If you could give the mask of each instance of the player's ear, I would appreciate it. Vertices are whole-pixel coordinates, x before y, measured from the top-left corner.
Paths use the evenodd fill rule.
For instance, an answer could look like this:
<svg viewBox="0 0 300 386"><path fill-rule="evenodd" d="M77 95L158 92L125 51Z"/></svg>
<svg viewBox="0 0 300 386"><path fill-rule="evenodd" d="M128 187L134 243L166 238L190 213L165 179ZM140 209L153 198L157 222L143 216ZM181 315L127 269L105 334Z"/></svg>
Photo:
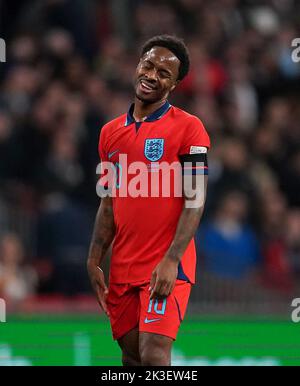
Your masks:
<svg viewBox="0 0 300 386"><path fill-rule="evenodd" d="M178 79L172 87L171 86L170 92L171 92L175 89L179 82L179 81Z"/></svg>

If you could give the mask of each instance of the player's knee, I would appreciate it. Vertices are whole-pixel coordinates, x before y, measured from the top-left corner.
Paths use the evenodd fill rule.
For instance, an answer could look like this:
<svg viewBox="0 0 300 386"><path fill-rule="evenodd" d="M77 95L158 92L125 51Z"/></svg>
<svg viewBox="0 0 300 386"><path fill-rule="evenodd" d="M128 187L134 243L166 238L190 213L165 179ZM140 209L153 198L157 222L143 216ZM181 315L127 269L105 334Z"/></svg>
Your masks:
<svg viewBox="0 0 300 386"><path fill-rule="evenodd" d="M141 364L139 358L135 358L127 354L123 353L122 356L122 362L123 366L127 367L128 366L140 366Z"/></svg>
<svg viewBox="0 0 300 386"><path fill-rule="evenodd" d="M140 354L141 358L141 362L142 366L170 366L170 354L163 349L159 347L153 347L149 346L151 347L146 347L142 349Z"/></svg>

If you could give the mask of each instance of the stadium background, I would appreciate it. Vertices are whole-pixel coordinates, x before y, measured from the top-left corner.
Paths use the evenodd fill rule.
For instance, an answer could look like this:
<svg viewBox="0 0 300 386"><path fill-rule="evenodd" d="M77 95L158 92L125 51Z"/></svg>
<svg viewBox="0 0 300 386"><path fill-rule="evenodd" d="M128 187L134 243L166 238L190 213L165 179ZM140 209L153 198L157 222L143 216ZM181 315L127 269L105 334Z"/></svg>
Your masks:
<svg viewBox="0 0 300 386"><path fill-rule="evenodd" d="M198 251L198 283L194 287L187 317L174 347L173 364L266 364L300 365L300 325L291 321L291 300L300 296L299 278L300 268L300 107L299 98L300 64L291 60L291 41L300 35L300 3L296 0L245 1L231 0L174 0L170 1L118 0L84 0L6 1L0 2L0 37L6 41L6 63L0 63L0 295L7 302L7 323L0 323L0 364L65 365L87 364L102 365L120 364L119 348L112 341L107 320L100 313L89 285L85 265L94 217L99 203L95 192L98 136L102 124L127 110L132 97L132 77L139 55L139 48L146 38L159 33L173 33L183 37L190 49L192 64L191 72L172 95L171 102L201 118L211 137L212 149L209 155L210 178L206 211L196 236Z"/></svg>

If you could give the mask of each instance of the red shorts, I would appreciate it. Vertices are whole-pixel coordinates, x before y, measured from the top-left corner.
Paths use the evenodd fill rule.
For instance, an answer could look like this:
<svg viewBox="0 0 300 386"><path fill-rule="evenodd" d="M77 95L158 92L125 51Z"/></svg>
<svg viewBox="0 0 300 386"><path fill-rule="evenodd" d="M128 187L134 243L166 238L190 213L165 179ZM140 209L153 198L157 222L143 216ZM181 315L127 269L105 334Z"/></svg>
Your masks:
<svg viewBox="0 0 300 386"><path fill-rule="evenodd" d="M114 340L118 339L125 335L131 330L138 326L139 331L160 334L170 337L175 340L180 324L184 317L191 289L191 284L185 281L177 280L174 290L168 297L163 300L150 300L149 282L136 283L132 284L111 284L109 287L109 292L107 300L108 309L110 313L110 321Z"/></svg>

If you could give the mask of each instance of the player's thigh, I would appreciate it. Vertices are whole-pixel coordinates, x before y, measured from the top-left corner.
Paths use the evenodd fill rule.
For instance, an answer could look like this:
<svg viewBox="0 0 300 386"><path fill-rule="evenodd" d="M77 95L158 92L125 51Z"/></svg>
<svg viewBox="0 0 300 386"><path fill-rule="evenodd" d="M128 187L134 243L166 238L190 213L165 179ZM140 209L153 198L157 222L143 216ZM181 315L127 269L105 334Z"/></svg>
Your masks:
<svg viewBox="0 0 300 386"><path fill-rule="evenodd" d="M167 366L171 364L171 353L172 347L174 340L170 337L158 334L146 332L140 332L139 337L139 345L141 361L142 365L162 365Z"/></svg>
<svg viewBox="0 0 300 386"><path fill-rule="evenodd" d="M137 290L128 285L110 285L109 292L107 300L107 304L110 315L110 322L114 340L119 340L124 337L137 327L139 323L140 307L140 303L139 294ZM123 341L126 341L125 337Z"/></svg>
<svg viewBox="0 0 300 386"><path fill-rule="evenodd" d="M138 362L140 362L139 348L139 334L138 325L137 327L131 330L125 335L119 339L118 338L118 343L122 351L123 355L123 356L127 357L132 360Z"/></svg>

